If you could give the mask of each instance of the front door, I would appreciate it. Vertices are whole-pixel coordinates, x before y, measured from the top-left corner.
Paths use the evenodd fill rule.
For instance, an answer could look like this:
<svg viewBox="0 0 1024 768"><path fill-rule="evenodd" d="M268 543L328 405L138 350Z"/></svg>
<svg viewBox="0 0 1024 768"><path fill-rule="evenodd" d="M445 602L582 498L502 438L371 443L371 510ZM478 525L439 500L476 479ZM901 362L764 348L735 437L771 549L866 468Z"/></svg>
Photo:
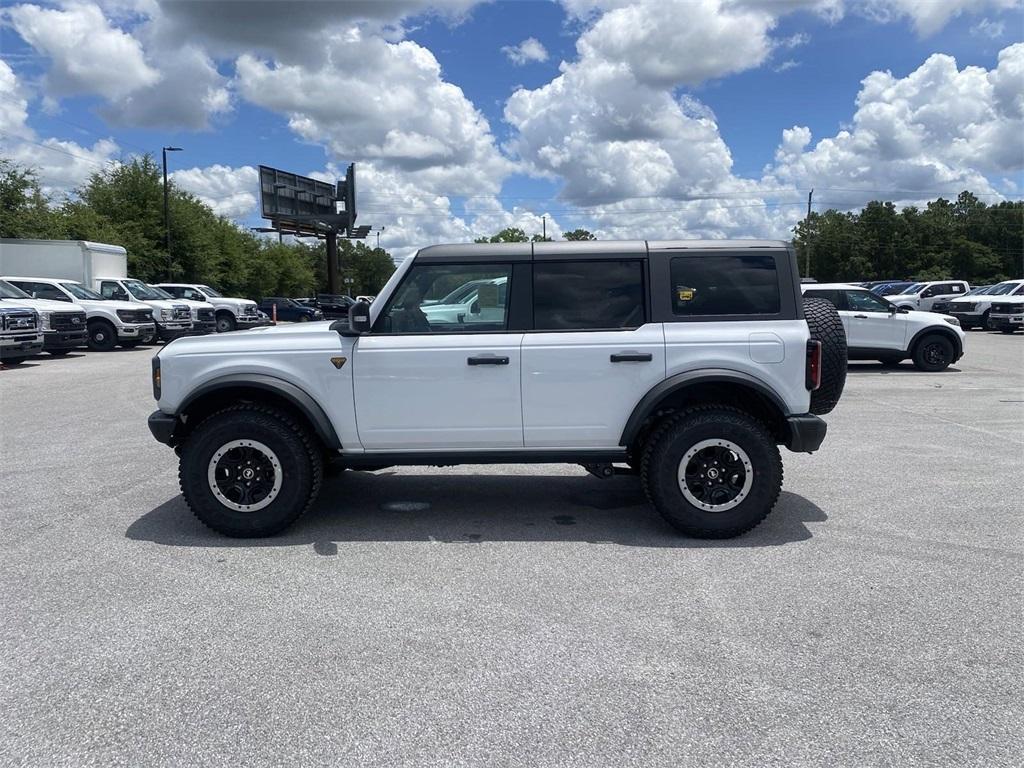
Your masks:
<svg viewBox="0 0 1024 768"><path fill-rule="evenodd" d="M369 451L404 450L450 450L492 448L523 448L522 403L520 389L522 332L508 332L508 292L489 289L481 290L474 306L466 314L434 319L422 310L471 281L511 280L511 265L490 263L444 264L414 264L374 324L373 332L357 339L352 359L358 434L363 448Z"/></svg>
<svg viewBox="0 0 1024 768"><path fill-rule="evenodd" d="M618 445L625 424L638 398L665 377L665 345L663 325L647 322L643 264L641 260L535 261L533 265L534 331L526 334L522 343L524 440L527 448L612 448Z"/></svg>
<svg viewBox="0 0 1024 768"><path fill-rule="evenodd" d="M847 333L849 347L861 349L876 349L902 351L904 348L907 324L905 315L889 312L889 305L867 290L846 290L847 310L840 313L848 320Z"/></svg>

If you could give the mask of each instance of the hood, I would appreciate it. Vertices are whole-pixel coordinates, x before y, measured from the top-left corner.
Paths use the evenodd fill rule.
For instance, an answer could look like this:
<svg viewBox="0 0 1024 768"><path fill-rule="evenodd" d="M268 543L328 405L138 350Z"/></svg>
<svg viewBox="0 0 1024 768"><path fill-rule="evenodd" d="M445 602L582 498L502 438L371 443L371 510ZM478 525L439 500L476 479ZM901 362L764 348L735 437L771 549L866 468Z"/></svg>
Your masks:
<svg viewBox="0 0 1024 768"><path fill-rule="evenodd" d="M990 296L985 298L992 304L1013 304L1015 305L1024 304L1024 295L1018 295L1014 296Z"/></svg>
<svg viewBox="0 0 1024 768"><path fill-rule="evenodd" d="M37 299L25 299L17 298L15 299L2 299L2 306L15 306L30 307L41 312L57 312L61 311L68 312L85 312L85 308L79 304L60 301Z"/></svg>
<svg viewBox="0 0 1024 768"><path fill-rule="evenodd" d="M165 345L159 354L163 358L179 355L281 350L294 351L300 348L304 351L325 350L335 351L344 348L351 348L354 339L343 339L337 332L330 329L331 321L317 321L269 327L262 327L223 333L179 338Z"/></svg>
<svg viewBox="0 0 1024 768"><path fill-rule="evenodd" d="M256 307L257 303L252 300L240 298L226 297L212 300L219 302L229 302L241 307L248 306Z"/></svg>
<svg viewBox="0 0 1024 768"><path fill-rule="evenodd" d="M168 300L158 299L156 300L147 300L139 302L139 303L158 309L172 309L176 306L186 306L184 301L176 300ZM134 308L138 309L138 304L136 304Z"/></svg>
<svg viewBox="0 0 1024 768"><path fill-rule="evenodd" d="M140 308L139 303L128 302L117 300L77 300L82 306L88 308L92 307L99 308L105 308L114 311L124 310L125 311L138 311L143 310L147 307Z"/></svg>

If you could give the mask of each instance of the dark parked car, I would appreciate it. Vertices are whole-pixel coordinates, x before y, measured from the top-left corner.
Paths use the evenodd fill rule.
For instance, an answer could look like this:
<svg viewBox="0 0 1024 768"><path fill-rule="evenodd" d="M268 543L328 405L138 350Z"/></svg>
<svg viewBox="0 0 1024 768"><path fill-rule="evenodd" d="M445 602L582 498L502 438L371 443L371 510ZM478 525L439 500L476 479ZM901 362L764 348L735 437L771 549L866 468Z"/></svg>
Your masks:
<svg viewBox="0 0 1024 768"><path fill-rule="evenodd" d="M276 320L281 321L290 321L305 322L324 319L323 311L299 304L295 299L280 297L268 297L261 300L258 306L259 310L272 317L274 316L274 309L276 305Z"/></svg>
<svg viewBox="0 0 1024 768"><path fill-rule="evenodd" d="M347 319L349 306L356 302L350 296L333 294L318 294L316 298L319 307L322 311L325 317L329 319L343 318Z"/></svg>

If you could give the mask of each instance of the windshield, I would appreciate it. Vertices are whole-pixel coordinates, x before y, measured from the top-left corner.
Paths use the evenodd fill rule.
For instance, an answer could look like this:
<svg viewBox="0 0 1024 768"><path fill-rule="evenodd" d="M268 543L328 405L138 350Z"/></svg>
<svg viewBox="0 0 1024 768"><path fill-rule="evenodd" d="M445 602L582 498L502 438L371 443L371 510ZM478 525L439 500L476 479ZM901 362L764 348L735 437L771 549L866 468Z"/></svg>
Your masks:
<svg viewBox="0 0 1024 768"><path fill-rule="evenodd" d="M1013 282L999 283L988 292L988 295L1006 295L1012 293L1017 287L1021 285L1020 283Z"/></svg>
<svg viewBox="0 0 1024 768"><path fill-rule="evenodd" d="M127 289L136 299L143 300L158 300L164 298L154 290L139 280L131 279L127 279L122 282Z"/></svg>
<svg viewBox="0 0 1024 768"><path fill-rule="evenodd" d="M149 285L148 287L161 299L168 299L175 300L174 296L166 291L156 286Z"/></svg>
<svg viewBox="0 0 1024 768"><path fill-rule="evenodd" d="M198 288L209 297L214 298L221 298L222 294L206 285L199 285Z"/></svg>
<svg viewBox="0 0 1024 768"><path fill-rule="evenodd" d="M96 301L103 301L107 299L102 295L78 283L69 282L71 283L60 283L59 285L68 292L72 294L75 298Z"/></svg>
<svg viewBox="0 0 1024 768"><path fill-rule="evenodd" d="M0 298L7 299L29 299L30 296L16 287L5 281L0 280Z"/></svg>
<svg viewBox="0 0 1024 768"><path fill-rule="evenodd" d="M914 283L901 292L900 296L901 295L916 293L923 289L926 284L924 283Z"/></svg>

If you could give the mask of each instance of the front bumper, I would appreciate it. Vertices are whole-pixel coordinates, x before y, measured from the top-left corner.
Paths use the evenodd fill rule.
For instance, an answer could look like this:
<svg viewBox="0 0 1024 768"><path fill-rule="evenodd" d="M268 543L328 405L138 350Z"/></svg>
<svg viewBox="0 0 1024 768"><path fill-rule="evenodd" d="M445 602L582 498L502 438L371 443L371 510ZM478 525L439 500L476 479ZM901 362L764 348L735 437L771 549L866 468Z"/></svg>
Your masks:
<svg viewBox="0 0 1024 768"><path fill-rule="evenodd" d="M172 445L173 435L178 423L177 417L166 414L158 409L148 417L148 425L152 434L157 441L166 445Z"/></svg>
<svg viewBox="0 0 1024 768"><path fill-rule="evenodd" d="M811 453L817 450L824 440L827 430L827 424L820 417L810 414L805 414L786 417L787 437L784 444L790 451Z"/></svg>
<svg viewBox="0 0 1024 768"><path fill-rule="evenodd" d="M85 329L71 331L44 331L43 346L43 350L60 350L69 349L86 346L88 342L88 335Z"/></svg>
<svg viewBox="0 0 1024 768"><path fill-rule="evenodd" d="M239 327L255 327L261 325L261 320L258 316L242 315L238 315L236 318L236 325Z"/></svg>
<svg viewBox="0 0 1024 768"><path fill-rule="evenodd" d="M1024 312L1017 314L990 314L989 319L989 326L995 329L1021 327L1024 326Z"/></svg>
<svg viewBox="0 0 1024 768"><path fill-rule="evenodd" d="M153 339L156 335L156 327L155 323L149 323L145 324L123 324L117 328L117 333L119 341L128 341L137 340L143 343Z"/></svg>
<svg viewBox="0 0 1024 768"><path fill-rule="evenodd" d="M216 323L215 319L210 321L193 321L190 335L196 336L212 334L216 332Z"/></svg>
<svg viewBox="0 0 1024 768"><path fill-rule="evenodd" d="M33 336L10 338L0 338L0 360L10 357L23 357L32 356L40 353L43 349L43 338L42 334L37 334Z"/></svg>
<svg viewBox="0 0 1024 768"><path fill-rule="evenodd" d="M170 341L185 336L190 335L192 331L192 325L191 321L187 323L177 322L164 324L160 323L156 323L156 331L159 338L164 341Z"/></svg>

